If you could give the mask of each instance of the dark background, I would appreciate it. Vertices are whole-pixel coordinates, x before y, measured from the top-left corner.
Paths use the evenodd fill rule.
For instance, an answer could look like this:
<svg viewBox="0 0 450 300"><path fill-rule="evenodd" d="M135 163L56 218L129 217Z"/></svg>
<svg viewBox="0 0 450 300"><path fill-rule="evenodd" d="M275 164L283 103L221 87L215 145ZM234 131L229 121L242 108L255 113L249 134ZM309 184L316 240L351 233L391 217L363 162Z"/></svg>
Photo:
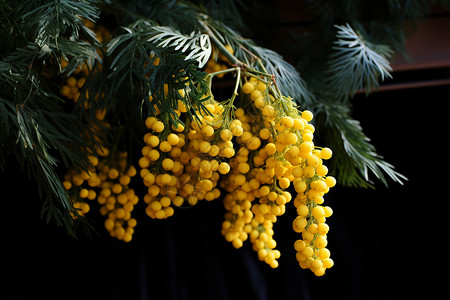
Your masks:
<svg viewBox="0 0 450 300"><path fill-rule="evenodd" d="M441 162L448 154L445 146L447 122L442 107L449 97L450 85L375 93L369 97L359 96L354 99L355 118L359 120L381 155L409 179L403 186L392 182L388 188L378 184L376 190L366 190L337 187L331 190L325 200L335 213L326 221L330 224L329 247L336 265L327 271L325 277L317 278L309 271L298 268L292 244L298 237L290 227L295 211L292 207L275 225L275 236L282 254L279 268L274 270L258 260L248 244L237 251L219 234L223 213L221 202L202 203L190 209L178 209L172 218L161 222L141 216L132 242L127 244L108 237L102 229L102 220L98 218L99 235L90 238L83 234L76 239L68 237L64 229L40 220L40 202L34 180L28 180L12 161L1 175L2 194L1 199L1 270L4 287L0 291L0 299L134 299L332 299L396 299L406 291L423 287L415 284L425 275L419 271L432 260L433 242L429 236L439 228L440 212L433 203L442 201L443 184L439 178L444 170Z"/></svg>

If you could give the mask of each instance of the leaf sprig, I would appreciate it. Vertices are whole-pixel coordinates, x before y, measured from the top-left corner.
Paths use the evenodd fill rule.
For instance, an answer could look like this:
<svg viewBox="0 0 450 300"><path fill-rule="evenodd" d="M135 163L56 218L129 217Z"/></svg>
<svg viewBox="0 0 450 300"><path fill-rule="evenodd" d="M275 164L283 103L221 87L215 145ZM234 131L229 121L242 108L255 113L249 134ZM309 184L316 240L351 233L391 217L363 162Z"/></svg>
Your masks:
<svg viewBox="0 0 450 300"><path fill-rule="evenodd" d="M336 36L337 40L333 43L337 46L331 48L335 51L331 54L328 72L331 75L328 80L331 87L334 91L339 91L338 95L344 98L349 97L353 97L357 91L365 89L367 94L378 88L379 82L392 77L390 73L392 70L388 60L392 53L389 47L380 45L375 46L358 35L349 24L341 26L335 25L338 30Z"/></svg>
<svg viewBox="0 0 450 300"><path fill-rule="evenodd" d="M157 33L147 41L157 43L157 47L161 47L165 48L173 46L175 51L180 51L184 53L189 52L184 60L195 59L198 63L198 67L202 68L206 63L210 57L212 52L212 47L208 34L195 33L194 30L188 37L182 34L169 27L163 26L156 26L152 28Z"/></svg>

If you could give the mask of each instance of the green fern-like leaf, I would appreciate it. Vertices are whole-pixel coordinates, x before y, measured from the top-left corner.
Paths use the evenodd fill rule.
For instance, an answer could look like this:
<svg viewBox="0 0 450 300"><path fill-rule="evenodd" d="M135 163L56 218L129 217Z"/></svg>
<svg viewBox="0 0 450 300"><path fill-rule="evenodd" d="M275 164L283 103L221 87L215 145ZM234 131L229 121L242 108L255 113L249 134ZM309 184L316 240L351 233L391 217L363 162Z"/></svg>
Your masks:
<svg viewBox="0 0 450 300"><path fill-rule="evenodd" d="M344 26L335 25L338 30L335 43L337 45L332 49L335 51L332 55L328 72L330 74L329 83L333 90L338 92L341 97L354 96L357 91L365 89L367 94L378 88L380 79L383 80L391 77L390 72L392 71L388 59L392 53L388 46L376 46L366 41L352 29L351 25L347 24Z"/></svg>
<svg viewBox="0 0 450 300"><path fill-rule="evenodd" d="M184 35L169 27L161 26L156 26L152 29L157 33L147 41L157 43L157 47L174 47L174 51L180 51L184 53L188 53L185 60L193 59L197 61L199 68L203 67L206 63L211 55L212 51L211 43L208 35L194 32L194 30L189 36Z"/></svg>

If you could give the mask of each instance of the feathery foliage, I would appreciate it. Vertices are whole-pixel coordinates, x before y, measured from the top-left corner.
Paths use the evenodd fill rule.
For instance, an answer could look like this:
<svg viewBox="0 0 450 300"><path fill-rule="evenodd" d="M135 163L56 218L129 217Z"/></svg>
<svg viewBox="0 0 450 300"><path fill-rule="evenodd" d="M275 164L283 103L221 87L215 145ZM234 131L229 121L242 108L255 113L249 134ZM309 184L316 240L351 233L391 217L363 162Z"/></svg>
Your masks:
<svg viewBox="0 0 450 300"><path fill-rule="evenodd" d="M374 47L368 42L363 40L348 24L344 26L335 25L338 30L336 37L337 39L334 43L337 45L333 47L334 52L330 55L330 64L328 72L330 73L329 82L330 87L333 91L337 91L337 98L341 95L344 97L353 97L358 90L366 89L366 95L378 88L380 79L382 82L386 78L391 78L391 68L388 60L392 52L389 47L381 45L376 45L376 51L370 48Z"/></svg>
<svg viewBox="0 0 450 300"><path fill-rule="evenodd" d="M21 166L28 169L30 176L36 180L40 190L41 198L45 199L42 212L46 220L55 219L57 223L66 225L69 232L73 232L73 220L69 213L77 214L68 198L56 169L60 160L67 165L75 164L86 166L83 150L84 142L79 135L79 123L76 116L65 111L63 101L55 90L55 83L43 74L47 71L49 66L57 66L56 73L61 71L61 57L71 61L65 71L70 73L83 62L95 57L95 49L97 45L88 43L81 39L92 37L92 33L82 25L83 19L96 20L99 14L99 9L96 1L13 1L9 3L2 2L2 27L0 38L4 43L0 49L0 127L2 128L0 144L2 148L0 156L0 165L3 169L7 155L14 155Z"/></svg>
<svg viewBox="0 0 450 300"><path fill-rule="evenodd" d="M198 67L201 68L204 66L210 57L212 50L210 40L208 35L199 33L195 34L194 30L189 36L182 35L181 33L175 31L169 27L162 26L153 27L153 31L160 32L153 36L147 41L152 42L160 42L155 46L160 47L174 47L174 51L180 51L184 53L189 50L189 54L186 56L185 60L193 59L198 61Z"/></svg>

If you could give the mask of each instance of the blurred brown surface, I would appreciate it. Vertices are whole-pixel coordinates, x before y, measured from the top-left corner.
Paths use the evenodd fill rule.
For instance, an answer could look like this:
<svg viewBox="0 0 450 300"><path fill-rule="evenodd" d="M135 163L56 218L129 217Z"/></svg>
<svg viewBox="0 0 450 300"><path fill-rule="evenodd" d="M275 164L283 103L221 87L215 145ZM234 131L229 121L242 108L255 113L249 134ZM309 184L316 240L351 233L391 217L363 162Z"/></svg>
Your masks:
<svg viewBox="0 0 450 300"><path fill-rule="evenodd" d="M379 90L392 90L432 86L446 85L450 85L450 9L446 9L439 7L434 7L428 16L419 22L416 28L409 29L405 43L407 58L401 54L395 54L391 60L392 71L393 78L381 84ZM305 10L306 0L295 1L285 0L277 2L277 10L279 13L280 24L276 24L277 40L281 40L288 37L291 32L299 33L307 29L310 23L310 18ZM273 42L277 45L277 41Z"/></svg>

